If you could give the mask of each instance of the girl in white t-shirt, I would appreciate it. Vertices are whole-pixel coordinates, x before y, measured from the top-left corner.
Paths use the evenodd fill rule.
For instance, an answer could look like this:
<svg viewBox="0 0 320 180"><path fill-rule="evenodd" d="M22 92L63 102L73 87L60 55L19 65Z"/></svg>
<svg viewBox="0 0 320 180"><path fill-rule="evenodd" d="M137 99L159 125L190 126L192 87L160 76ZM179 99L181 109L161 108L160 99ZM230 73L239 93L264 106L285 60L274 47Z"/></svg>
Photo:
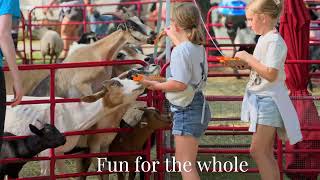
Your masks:
<svg viewBox="0 0 320 180"><path fill-rule="evenodd" d="M256 162L262 179L265 180L276 180L280 179L280 175L278 165L273 152L274 138L276 130L285 130L288 138L291 144L295 144L302 139L299 123L296 112L288 95L288 91L285 84L285 79L284 64L287 53L287 48L283 39L275 28L276 23L282 9L283 0L252 0L246 8L246 16L248 24L256 34L261 35L254 51L253 55L243 51L238 52L234 55L247 63L251 68L250 79L246 87L246 91L242 105L241 119L246 121L250 120L250 124L249 131L253 132L252 141L250 149L250 153Z"/></svg>
<svg viewBox="0 0 320 180"><path fill-rule="evenodd" d="M148 89L155 90L160 90L166 92L166 96L171 104L170 108L173 113L173 121L172 134L174 135L176 160L182 164L189 164L187 168L181 168L182 180L200 180L196 165L197 151L198 153L199 138L205 131L207 129L211 114L208 103L205 100L202 90L204 88L208 72L208 66L205 54L205 50L203 46L205 37L202 30L200 22L200 14L197 9L196 6L190 3L189 3L179 5L173 9L170 28L165 30L166 34L172 41L175 47L172 51L170 65L172 75L167 81L162 83L146 79L141 81ZM179 103L169 98L168 94L175 92L185 97L190 97L191 102ZM194 96L189 93L183 93L189 88L187 87L194 88Z"/></svg>

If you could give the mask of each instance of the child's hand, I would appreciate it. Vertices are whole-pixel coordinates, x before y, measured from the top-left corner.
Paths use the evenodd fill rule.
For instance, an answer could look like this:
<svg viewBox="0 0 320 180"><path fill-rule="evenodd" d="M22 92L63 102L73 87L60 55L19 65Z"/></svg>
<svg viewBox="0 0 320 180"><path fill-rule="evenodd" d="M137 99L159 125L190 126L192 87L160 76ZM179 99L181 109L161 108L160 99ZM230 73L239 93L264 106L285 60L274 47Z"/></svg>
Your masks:
<svg viewBox="0 0 320 180"><path fill-rule="evenodd" d="M174 44L176 45L176 44L178 40L177 41L177 37L176 33L178 33L174 30L172 29L174 28L168 27L170 28L165 28L164 32L165 32L167 36L171 39Z"/></svg>
<svg viewBox="0 0 320 180"><path fill-rule="evenodd" d="M148 89L153 90L155 90L154 86L160 82L147 80L146 79L142 79L142 80L138 82L140 83Z"/></svg>
<svg viewBox="0 0 320 180"><path fill-rule="evenodd" d="M250 59L247 57L251 55L245 51L240 51L236 53L235 56L235 57L239 58L243 61L248 63L248 59Z"/></svg>

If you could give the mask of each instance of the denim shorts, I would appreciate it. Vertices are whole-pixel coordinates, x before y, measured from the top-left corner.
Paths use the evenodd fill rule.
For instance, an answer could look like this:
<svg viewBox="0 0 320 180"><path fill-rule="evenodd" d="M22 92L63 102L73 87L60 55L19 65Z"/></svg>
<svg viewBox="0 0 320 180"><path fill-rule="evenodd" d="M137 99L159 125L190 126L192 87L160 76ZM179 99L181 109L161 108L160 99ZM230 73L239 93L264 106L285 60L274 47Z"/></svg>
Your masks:
<svg viewBox="0 0 320 180"><path fill-rule="evenodd" d="M272 98L273 97L265 96L257 96L258 112L258 117L257 124L265 125L274 127L278 127L283 128L284 126L282 118L277 106Z"/></svg>
<svg viewBox="0 0 320 180"><path fill-rule="evenodd" d="M211 112L208 104L206 101L205 105L204 120L202 124L201 122L202 112L204 99L204 95L200 92L199 92L194 95L193 101L187 107L183 107L172 105L171 106L171 112L173 112L173 120L172 134L175 135L189 135L198 138L204 133L208 126L208 124L211 118Z"/></svg>

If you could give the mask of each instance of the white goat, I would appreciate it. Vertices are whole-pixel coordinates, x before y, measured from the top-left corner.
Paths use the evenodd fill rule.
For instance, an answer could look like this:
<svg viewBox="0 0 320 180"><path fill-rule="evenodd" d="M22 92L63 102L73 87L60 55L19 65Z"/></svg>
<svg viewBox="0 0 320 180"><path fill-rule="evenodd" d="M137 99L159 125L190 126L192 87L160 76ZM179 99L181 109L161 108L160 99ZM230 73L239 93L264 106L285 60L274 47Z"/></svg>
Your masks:
<svg viewBox="0 0 320 180"><path fill-rule="evenodd" d="M50 56L50 63L54 62L56 63L59 56L63 49L63 41L60 36L56 31L47 29L48 28L43 27L38 30L39 32L40 44L40 48L42 56L44 62L45 64L45 59L46 55Z"/></svg>
<svg viewBox="0 0 320 180"><path fill-rule="evenodd" d="M61 132L91 129L106 128L114 128L119 127L120 121L122 117L129 107L144 90L142 86L131 80L125 79L120 80L116 78L105 82L104 85L104 89L96 94L87 96L81 99L85 102L79 103L56 104L55 117L55 125ZM39 125L39 121L42 123L50 123L50 105L37 104L35 105L22 105L15 108L8 107L6 116L5 131L18 135L30 135L31 133L27 126L28 124ZM55 149L56 155L60 155L73 149L80 141L80 137L84 137L81 142L89 148L91 152L100 152L100 150L108 150L109 145L116 135L116 133L104 134L99 134L84 136L68 136L66 144ZM42 174L49 174L50 163L47 161L41 161ZM57 166L60 171L68 170L62 161L57 161ZM49 156L49 151L42 151L41 156ZM24 97L24 100L36 99L34 97ZM39 99L49 99L43 97Z"/></svg>

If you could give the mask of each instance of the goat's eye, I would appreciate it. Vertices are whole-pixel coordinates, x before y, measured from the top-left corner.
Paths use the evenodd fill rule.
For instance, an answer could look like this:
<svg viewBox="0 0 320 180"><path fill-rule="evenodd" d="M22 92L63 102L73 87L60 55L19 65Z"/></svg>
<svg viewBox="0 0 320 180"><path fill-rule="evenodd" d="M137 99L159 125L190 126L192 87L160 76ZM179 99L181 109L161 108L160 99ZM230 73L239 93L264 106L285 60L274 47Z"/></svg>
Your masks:
<svg viewBox="0 0 320 180"><path fill-rule="evenodd" d="M117 59L125 59L125 54L121 53L118 53L117 55Z"/></svg>
<svg viewBox="0 0 320 180"><path fill-rule="evenodd" d="M124 86L120 83L122 82L117 81L113 81L111 84L112 87L121 87Z"/></svg>

